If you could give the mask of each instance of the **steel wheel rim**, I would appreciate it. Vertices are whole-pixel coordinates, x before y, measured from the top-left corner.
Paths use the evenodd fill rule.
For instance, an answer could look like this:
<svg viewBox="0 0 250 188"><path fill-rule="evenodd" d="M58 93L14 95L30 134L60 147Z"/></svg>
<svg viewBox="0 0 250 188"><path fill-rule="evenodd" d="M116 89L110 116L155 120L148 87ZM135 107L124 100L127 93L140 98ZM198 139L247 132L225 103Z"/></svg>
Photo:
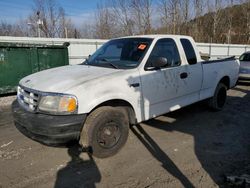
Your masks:
<svg viewBox="0 0 250 188"><path fill-rule="evenodd" d="M114 122L109 122L99 128L97 134L97 141L100 146L106 149L109 149L114 147L118 142L121 136L121 132L120 128L118 124Z"/></svg>

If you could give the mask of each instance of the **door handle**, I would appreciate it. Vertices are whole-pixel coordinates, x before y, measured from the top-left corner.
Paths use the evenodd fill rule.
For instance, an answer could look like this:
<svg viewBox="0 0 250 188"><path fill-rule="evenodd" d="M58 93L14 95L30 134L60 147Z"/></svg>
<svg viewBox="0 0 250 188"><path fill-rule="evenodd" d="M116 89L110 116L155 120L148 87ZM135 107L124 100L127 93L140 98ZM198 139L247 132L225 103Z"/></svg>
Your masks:
<svg viewBox="0 0 250 188"><path fill-rule="evenodd" d="M180 74L180 78L183 79L187 78L188 77L188 73L186 72L184 72Z"/></svg>
<svg viewBox="0 0 250 188"><path fill-rule="evenodd" d="M129 87L139 87L141 85L138 83L134 83L129 85L131 86Z"/></svg>

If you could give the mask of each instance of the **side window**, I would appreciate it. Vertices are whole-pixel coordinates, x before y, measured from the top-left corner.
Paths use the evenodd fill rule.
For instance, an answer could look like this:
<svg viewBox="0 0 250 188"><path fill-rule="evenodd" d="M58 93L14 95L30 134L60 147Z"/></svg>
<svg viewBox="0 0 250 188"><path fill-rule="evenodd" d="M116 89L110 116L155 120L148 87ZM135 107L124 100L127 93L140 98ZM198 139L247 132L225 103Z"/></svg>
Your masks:
<svg viewBox="0 0 250 188"><path fill-rule="evenodd" d="M187 60L190 65L196 64L197 62L197 58L193 47L191 43L188 39L182 39L180 40L186 56Z"/></svg>
<svg viewBox="0 0 250 188"><path fill-rule="evenodd" d="M250 53L246 53L242 55L241 55L239 59L241 61L250 61Z"/></svg>
<svg viewBox="0 0 250 188"><path fill-rule="evenodd" d="M239 59L240 61L244 61L245 55L246 54L244 54L240 56Z"/></svg>
<svg viewBox="0 0 250 188"><path fill-rule="evenodd" d="M248 52L246 59L245 57L245 61L250 61L250 54Z"/></svg>
<svg viewBox="0 0 250 188"><path fill-rule="evenodd" d="M153 49L149 57L149 60L157 58L162 57L167 59L168 65L167 67L171 67L178 66L182 63L181 62L179 54L178 49L174 40L172 39L162 39L158 40ZM150 65L151 64L147 63L146 67L150 67ZM152 61L147 61L150 62Z"/></svg>

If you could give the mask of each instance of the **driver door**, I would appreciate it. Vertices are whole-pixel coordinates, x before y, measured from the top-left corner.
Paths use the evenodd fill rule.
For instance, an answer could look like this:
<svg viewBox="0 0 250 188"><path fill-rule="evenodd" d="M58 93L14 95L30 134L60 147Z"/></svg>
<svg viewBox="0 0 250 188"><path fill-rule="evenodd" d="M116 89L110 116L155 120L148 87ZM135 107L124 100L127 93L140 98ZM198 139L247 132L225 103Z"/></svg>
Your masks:
<svg viewBox="0 0 250 188"><path fill-rule="evenodd" d="M186 75L181 73L188 71L184 70L188 67L182 65L178 49L174 40L169 38L159 39L155 45L151 53L145 66L145 70L141 71L141 76L143 99L145 120L149 119L173 110L178 109L178 98L182 96L180 91L182 86L185 85L185 79ZM167 66L157 70L151 68L151 59L157 59L157 57L162 57L167 59Z"/></svg>

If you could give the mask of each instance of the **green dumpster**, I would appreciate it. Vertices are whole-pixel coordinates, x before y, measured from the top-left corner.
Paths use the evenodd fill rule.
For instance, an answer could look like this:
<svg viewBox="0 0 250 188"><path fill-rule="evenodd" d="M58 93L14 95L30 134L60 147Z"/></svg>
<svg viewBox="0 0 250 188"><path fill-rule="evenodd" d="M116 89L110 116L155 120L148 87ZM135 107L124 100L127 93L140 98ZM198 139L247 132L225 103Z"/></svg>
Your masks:
<svg viewBox="0 0 250 188"><path fill-rule="evenodd" d="M16 87L21 79L26 76L36 72L55 67L67 65L69 64L68 51L68 43L64 45L50 45L32 44L10 43L0 43L0 95L7 94L14 92L16 92Z"/></svg>

